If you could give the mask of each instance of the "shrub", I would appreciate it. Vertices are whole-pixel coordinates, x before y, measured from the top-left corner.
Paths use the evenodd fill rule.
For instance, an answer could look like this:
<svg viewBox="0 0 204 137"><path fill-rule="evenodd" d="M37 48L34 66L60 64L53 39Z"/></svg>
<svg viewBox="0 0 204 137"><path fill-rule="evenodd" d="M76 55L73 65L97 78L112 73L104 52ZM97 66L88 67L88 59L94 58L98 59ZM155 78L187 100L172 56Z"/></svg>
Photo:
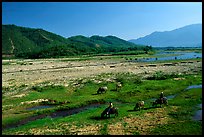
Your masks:
<svg viewBox="0 0 204 137"><path fill-rule="evenodd" d="M32 86L32 89L38 92L42 92L42 87L36 86Z"/></svg>
<svg viewBox="0 0 204 137"><path fill-rule="evenodd" d="M169 74L165 74L165 73L161 71L158 71L154 73L153 76L148 77L147 79L150 80L163 80L171 78L177 78L178 76L178 74L173 73Z"/></svg>

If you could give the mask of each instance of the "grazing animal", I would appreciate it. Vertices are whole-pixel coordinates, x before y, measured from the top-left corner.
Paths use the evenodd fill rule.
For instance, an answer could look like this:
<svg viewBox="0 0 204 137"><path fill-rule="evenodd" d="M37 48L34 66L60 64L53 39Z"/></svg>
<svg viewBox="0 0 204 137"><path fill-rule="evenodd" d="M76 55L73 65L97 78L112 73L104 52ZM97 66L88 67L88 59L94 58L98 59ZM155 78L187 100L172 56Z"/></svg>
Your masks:
<svg viewBox="0 0 204 137"><path fill-rule="evenodd" d="M116 91L119 91L121 89L122 85L123 84L117 83L116 86Z"/></svg>
<svg viewBox="0 0 204 137"><path fill-rule="evenodd" d="M118 116L118 108L114 108L116 107L110 108L110 109L109 113L107 113L109 109L109 107L107 107L101 114L101 118L108 117L110 118L110 114L115 114L115 116Z"/></svg>
<svg viewBox="0 0 204 137"><path fill-rule="evenodd" d="M106 93L106 91L109 89L105 86L103 87L99 87L98 91L97 89L97 94Z"/></svg>
<svg viewBox="0 0 204 137"><path fill-rule="evenodd" d="M138 103L137 101L135 108L134 106L134 110L138 110L139 108L139 111L142 107L144 110L144 101L139 101Z"/></svg>
<svg viewBox="0 0 204 137"><path fill-rule="evenodd" d="M156 99L153 103L152 106L157 106L159 103L161 108L162 106L162 104L168 105L168 101L166 97L161 98L163 99L163 101L159 98L160 99Z"/></svg>

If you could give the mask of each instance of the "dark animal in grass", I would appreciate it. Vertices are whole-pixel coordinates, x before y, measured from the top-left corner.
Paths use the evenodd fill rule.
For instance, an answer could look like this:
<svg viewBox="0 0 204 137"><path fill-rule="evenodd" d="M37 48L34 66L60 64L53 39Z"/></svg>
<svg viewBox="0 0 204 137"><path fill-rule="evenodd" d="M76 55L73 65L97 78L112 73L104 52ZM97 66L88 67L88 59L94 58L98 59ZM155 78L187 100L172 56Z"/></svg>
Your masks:
<svg viewBox="0 0 204 137"><path fill-rule="evenodd" d="M109 119L111 114L115 114L115 116L118 116L118 108L113 107L112 109L111 107L109 113L107 113L109 109L109 107L105 109L101 114L101 118L107 117L105 118L109 117Z"/></svg>
<svg viewBox="0 0 204 137"><path fill-rule="evenodd" d="M141 101L137 102L134 108L134 110L140 110L142 107L144 110L144 101Z"/></svg>
<svg viewBox="0 0 204 137"><path fill-rule="evenodd" d="M122 88L122 84L121 83L117 83L116 86L116 91L118 91Z"/></svg>
<svg viewBox="0 0 204 137"><path fill-rule="evenodd" d="M160 98L155 100L152 105L153 106L157 106L159 104L161 108L163 103L164 104L168 106L168 101L166 97L163 97L161 100Z"/></svg>
<svg viewBox="0 0 204 137"><path fill-rule="evenodd" d="M105 86L103 87L99 87L98 91L97 89L97 94L106 93L106 91L109 89Z"/></svg>

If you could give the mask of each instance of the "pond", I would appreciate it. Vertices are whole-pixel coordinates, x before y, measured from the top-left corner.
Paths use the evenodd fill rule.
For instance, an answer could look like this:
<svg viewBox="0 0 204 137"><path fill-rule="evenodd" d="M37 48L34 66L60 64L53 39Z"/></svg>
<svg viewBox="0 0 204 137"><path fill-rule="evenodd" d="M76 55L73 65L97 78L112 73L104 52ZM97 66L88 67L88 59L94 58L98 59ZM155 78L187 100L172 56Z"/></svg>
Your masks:
<svg viewBox="0 0 204 137"><path fill-rule="evenodd" d="M150 58L145 58L136 60L133 62L144 62L159 61L172 60L179 59L177 60L186 59L191 59L198 58L202 58L202 53L190 52L161 52L156 54L155 55L155 56L166 55L168 56L164 57ZM172 56L170 55L171 53L172 55Z"/></svg>

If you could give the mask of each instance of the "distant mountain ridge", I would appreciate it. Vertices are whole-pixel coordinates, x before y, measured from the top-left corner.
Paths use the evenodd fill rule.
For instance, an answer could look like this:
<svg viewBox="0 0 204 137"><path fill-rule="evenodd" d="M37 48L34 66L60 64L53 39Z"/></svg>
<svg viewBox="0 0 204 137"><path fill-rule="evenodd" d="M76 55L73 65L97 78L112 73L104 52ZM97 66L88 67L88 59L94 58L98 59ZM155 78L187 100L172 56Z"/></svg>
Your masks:
<svg viewBox="0 0 204 137"><path fill-rule="evenodd" d="M137 44L150 45L154 47L201 47L202 45L202 24L191 24L193 25L188 25L171 31L157 32L159 31L154 32L147 36L136 39L129 40L129 42L131 42Z"/></svg>
<svg viewBox="0 0 204 137"><path fill-rule="evenodd" d="M37 29L22 27L14 25L2 25L2 56L10 55L15 57L32 58L56 57L61 56L69 56L87 54L95 54L107 52L114 52L132 50L142 50L146 51L148 48L145 46L139 45L126 41L115 36L106 36L104 37L96 35L90 37L86 37L81 35L65 38L59 35L46 31L42 29Z"/></svg>

